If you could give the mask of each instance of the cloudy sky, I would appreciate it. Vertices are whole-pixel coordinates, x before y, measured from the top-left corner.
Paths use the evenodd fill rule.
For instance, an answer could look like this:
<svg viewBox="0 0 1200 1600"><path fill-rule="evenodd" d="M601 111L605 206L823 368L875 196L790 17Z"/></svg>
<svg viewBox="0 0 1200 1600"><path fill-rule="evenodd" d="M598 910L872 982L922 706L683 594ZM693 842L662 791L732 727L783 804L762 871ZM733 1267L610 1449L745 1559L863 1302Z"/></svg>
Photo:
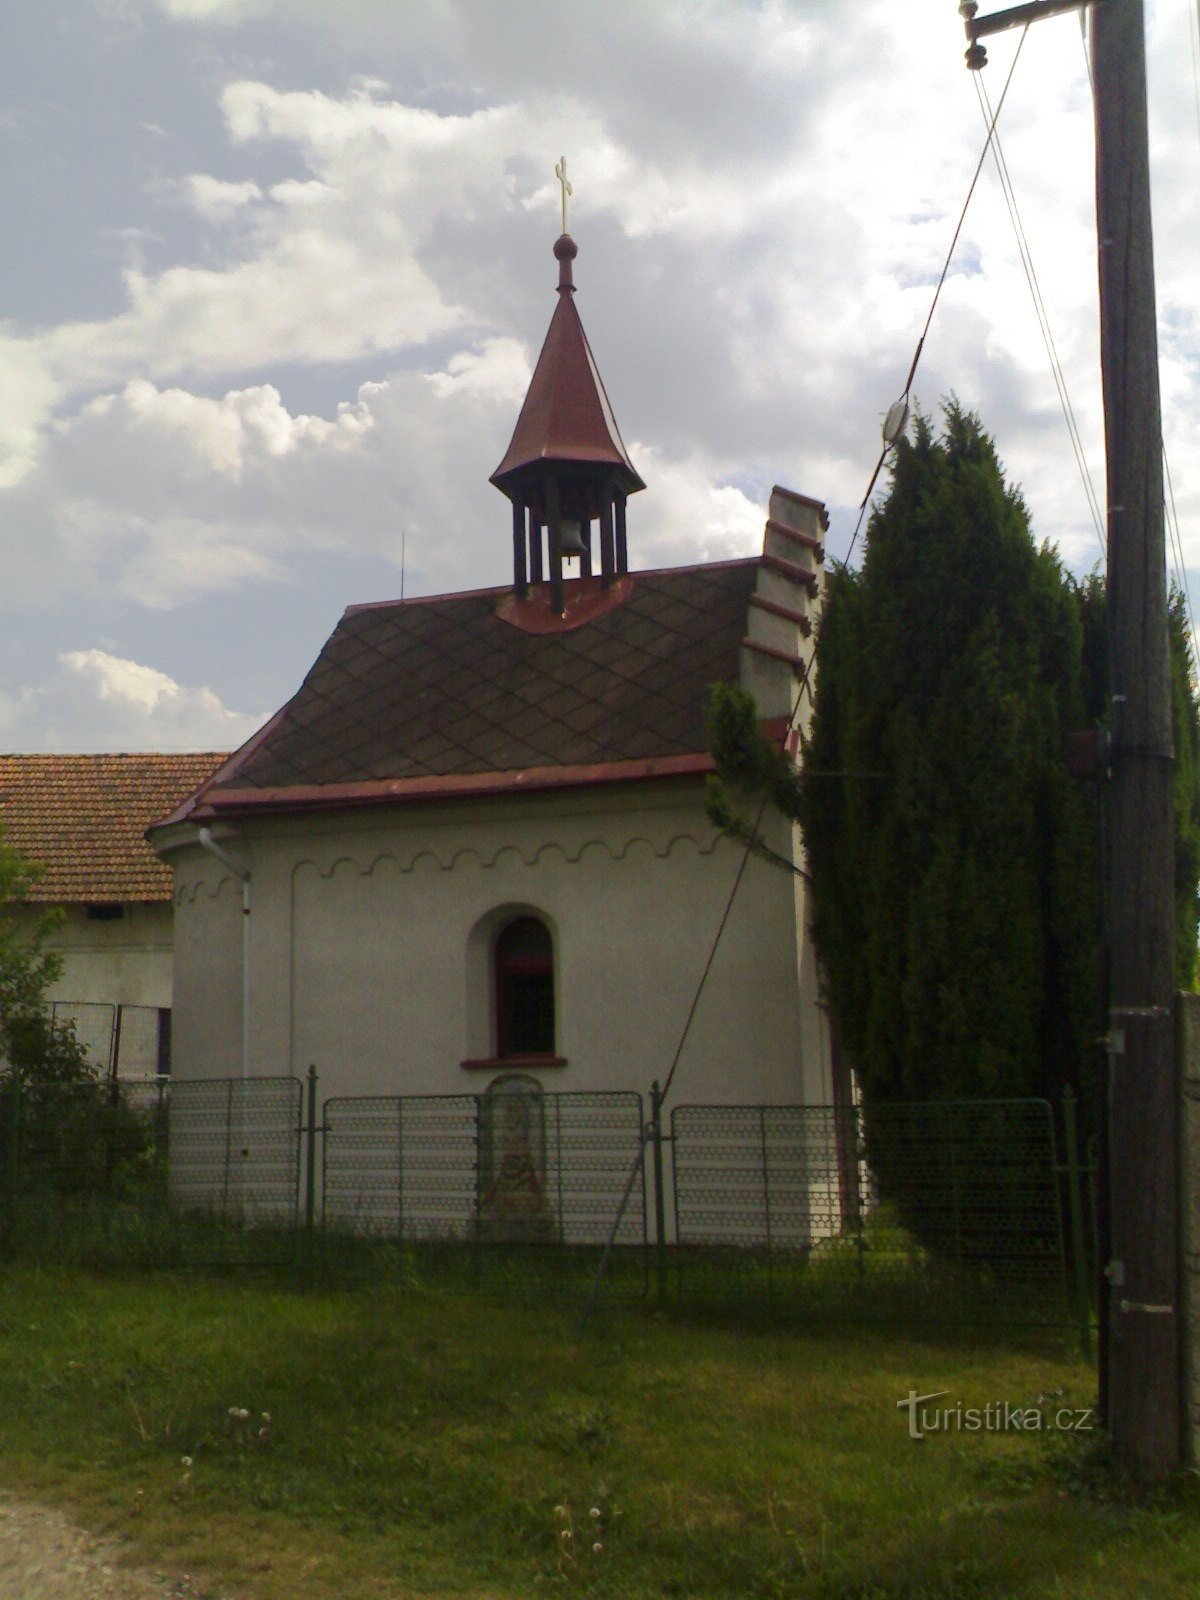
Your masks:
<svg viewBox="0 0 1200 1600"><path fill-rule="evenodd" d="M651 566L745 554L760 546L768 489L777 481L828 503L831 551L844 553L877 452L880 421L902 386L985 134L952 0L127 0L37 0L0 16L0 253L0 749L232 748L293 692L346 603L398 596L421 594L506 581L511 557L508 505L486 481L503 454L555 299L559 155L569 160L579 307L629 449L649 489L630 504L631 564ZM914 386L927 410L951 390L981 413L1035 520L1077 571L1102 557L994 166L987 165L972 205ZM1079 17L1067 14L1028 31L1000 123L1004 151L1091 470L1102 489L1090 94ZM1147 0L1161 361L1167 446L1187 559L1200 567L1200 272L1200 120L1194 0ZM998 100L1020 36L992 40L985 85Z"/></svg>

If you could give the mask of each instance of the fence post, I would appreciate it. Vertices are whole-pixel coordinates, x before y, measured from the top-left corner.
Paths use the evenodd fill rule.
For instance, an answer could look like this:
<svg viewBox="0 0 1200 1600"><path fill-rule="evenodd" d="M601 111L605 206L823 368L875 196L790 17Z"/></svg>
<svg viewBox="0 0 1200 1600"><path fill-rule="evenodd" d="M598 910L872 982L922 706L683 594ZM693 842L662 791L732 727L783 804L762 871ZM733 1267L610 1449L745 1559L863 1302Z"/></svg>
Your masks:
<svg viewBox="0 0 1200 1600"><path fill-rule="evenodd" d="M154 1116L154 1161L155 1189L160 1199L165 1200L170 1197L170 1166L168 1086L164 1079L158 1078L155 1083L156 1097Z"/></svg>
<svg viewBox="0 0 1200 1600"><path fill-rule="evenodd" d="M6 1133L4 1197L7 1226L10 1236L15 1228L17 1195L19 1191L21 1146L20 1131L21 1105L21 1079L18 1071L12 1067L5 1089L6 1111Z"/></svg>
<svg viewBox="0 0 1200 1600"><path fill-rule="evenodd" d="M315 1064L310 1064L307 1076L306 1180L305 1189L305 1246L307 1263L311 1266L314 1255L315 1231L316 1144L317 1132L317 1090L318 1076Z"/></svg>
<svg viewBox="0 0 1200 1600"><path fill-rule="evenodd" d="M946 1108L949 1128L949 1137L955 1248L955 1259L961 1263L963 1254L962 1247L962 1227L957 1156L956 1121L957 1105L951 1105Z"/></svg>
<svg viewBox="0 0 1200 1600"><path fill-rule="evenodd" d="M119 1004L114 1007L114 1017L111 1041L109 1077L113 1085L113 1103L116 1103L116 1085L119 1079L124 1006Z"/></svg>
<svg viewBox="0 0 1200 1600"><path fill-rule="evenodd" d="M230 1171L232 1140L233 1118L233 1079L227 1081L226 1090L225 1145L224 1153L222 1195L222 1216L227 1219L228 1215Z"/></svg>
<svg viewBox="0 0 1200 1600"><path fill-rule="evenodd" d="M403 1251L405 1228L404 1142L404 1096L398 1096L396 1100L397 1126L396 1160L397 1164L397 1244L398 1252Z"/></svg>
<svg viewBox="0 0 1200 1600"><path fill-rule="evenodd" d="M768 1147L766 1133L766 1108L759 1105L759 1138L762 1173L763 1201L767 1262L767 1279L768 1299L773 1301L773 1247Z"/></svg>
<svg viewBox="0 0 1200 1600"><path fill-rule="evenodd" d="M662 1095L658 1079L652 1082L650 1091L652 1155L655 1193L655 1243L658 1299L660 1303L665 1300L667 1291L667 1267L661 1121Z"/></svg>
<svg viewBox="0 0 1200 1600"><path fill-rule="evenodd" d="M114 1020L107 1097L108 1115L101 1111L104 1149L105 1193L112 1195L117 1153L116 1146L118 1113L121 1097L119 1067L123 1007L117 1004L114 1008Z"/></svg>
<svg viewBox="0 0 1200 1600"><path fill-rule="evenodd" d="M835 1110L835 1137L845 1180L842 1187L855 1249L858 1287L861 1293L866 1276L863 1200L861 1188L861 1168L865 1155L863 1138L861 1133L859 1108L851 1102Z"/></svg>
<svg viewBox="0 0 1200 1600"><path fill-rule="evenodd" d="M1075 1302L1079 1321L1080 1350L1086 1360L1091 1360L1090 1306L1084 1244L1083 1212L1078 1144L1076 1098L1069 1084L1063 1094L1064 1135L1066 1143L1068 1199L1070 1220Z"/></svg>
<svg viewBox="0 0 1200 1600"><path fill-rule="evenodd" d="M171 1008L157 1008L156 1069L156 1077L169 1076L171 1063Z"/></svg>

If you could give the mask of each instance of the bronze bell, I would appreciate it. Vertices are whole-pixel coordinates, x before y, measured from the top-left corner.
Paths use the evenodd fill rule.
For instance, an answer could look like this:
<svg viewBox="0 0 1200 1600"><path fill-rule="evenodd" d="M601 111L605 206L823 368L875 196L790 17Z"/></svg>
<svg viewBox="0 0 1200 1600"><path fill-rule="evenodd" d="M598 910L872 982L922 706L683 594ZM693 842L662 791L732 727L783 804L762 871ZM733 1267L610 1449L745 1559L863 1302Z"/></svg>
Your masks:
<svg viewBox="0 0 1200 1600"><path fill-rule="evenodd" d="M560 524L560 551L563 559L582 558L588 551L583 539L581 522L573 520L563 520Z"/></svg>

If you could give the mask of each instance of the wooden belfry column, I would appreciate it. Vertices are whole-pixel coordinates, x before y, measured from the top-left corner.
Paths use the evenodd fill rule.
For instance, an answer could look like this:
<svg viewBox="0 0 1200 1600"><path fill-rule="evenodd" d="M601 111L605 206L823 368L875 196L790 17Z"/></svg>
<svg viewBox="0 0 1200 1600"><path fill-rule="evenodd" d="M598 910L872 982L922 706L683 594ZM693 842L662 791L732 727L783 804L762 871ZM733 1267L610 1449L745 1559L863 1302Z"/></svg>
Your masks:
<svg viewBox="0 0 1200 1600"><path fill-rule="evenodd" d="M522 600L545 585L546 604L559 615L567 603L563 563L572 553L579 559L581 578L591 577L598 566L604 588L629 570L625 520L627 496L644 487L626 452L574 302L573 264L579 250L566 229L568 196L572 193L563 157L554 170L562 189L563 232L553 247L559 266L556 307L507 453L490 480L512 501L513 591ZM564 557L564 544L576 546Z"/></svg>

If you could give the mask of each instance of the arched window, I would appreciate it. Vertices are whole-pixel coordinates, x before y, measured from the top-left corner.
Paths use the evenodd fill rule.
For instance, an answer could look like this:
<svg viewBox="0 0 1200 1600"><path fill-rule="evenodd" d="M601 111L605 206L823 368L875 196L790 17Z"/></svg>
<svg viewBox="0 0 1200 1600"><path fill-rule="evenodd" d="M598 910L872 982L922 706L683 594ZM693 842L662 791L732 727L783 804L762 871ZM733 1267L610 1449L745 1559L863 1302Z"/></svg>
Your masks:
<svg viewBox="0 0 1200 1600"><path fill-rule="evenodd" d="M549 930L538 918L523 915L507 923L497 937L494 948L496 1015L496 1056L502 1058L555 1055L553 947Z"/></svg>

